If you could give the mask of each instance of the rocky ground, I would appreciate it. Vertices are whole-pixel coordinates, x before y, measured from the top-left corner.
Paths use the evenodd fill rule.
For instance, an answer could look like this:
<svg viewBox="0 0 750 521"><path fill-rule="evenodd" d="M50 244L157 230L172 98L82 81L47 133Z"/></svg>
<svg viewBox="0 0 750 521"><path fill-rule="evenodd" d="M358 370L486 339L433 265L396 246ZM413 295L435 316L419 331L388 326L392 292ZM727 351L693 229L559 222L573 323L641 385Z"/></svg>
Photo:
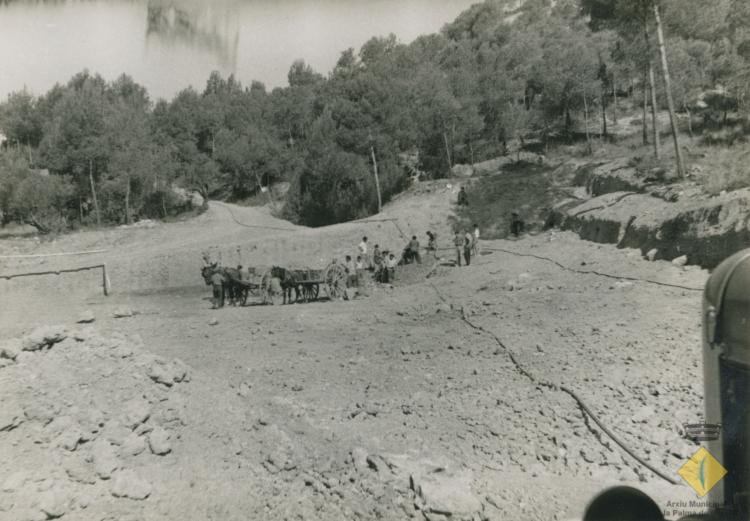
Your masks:
<svg viewBox="0 0 750 521"><path fill-rule="evenodd" d="M5 282L3 301L13 304L0 316L0 396L4 397L0 417L0 519L162 520L307 519L577 519L593 494L612 484L634 484L662 503L696 497L686 485L670 485L634 461L601 432L563 388L573 392L634 451L671 477L695 447L682 438L682 422L700 420L702 409L700 354L700 290L708 274L697 268L643 260L639 251L585 242L569 232L548 232L515 241L483 241L482 254L470 267L455 268L444 262L404 272L393 286L370 286L366 295L350 301L324 301L284 306L244 306L211 311L206 286L184 284L147 291L116 291L106 298L85 278L59 292L39 278L25 287ZM108 232L71 238L65 249L94 247L104 242L112 249L104 260L118 273L118 258L139 243L146 252L144 237L187 248L211 244L203 232L220 218L218 209L194 223L159 225L158 230ZM380 217L397 219L406 234L433 228L446 244L448 207L456 187L438 186L396 202ZM296 244L340 245L355 240L364 230L383 242L402 243L396 225L381 222L277 233L279 251ZM264 237L245 227L220 232L250 248ZM25 240L12 243L13 252L30 253L52 248ZM21 269L36 261L15 260L7 269ZM255 210L233 208L245 220Z"/></svg>

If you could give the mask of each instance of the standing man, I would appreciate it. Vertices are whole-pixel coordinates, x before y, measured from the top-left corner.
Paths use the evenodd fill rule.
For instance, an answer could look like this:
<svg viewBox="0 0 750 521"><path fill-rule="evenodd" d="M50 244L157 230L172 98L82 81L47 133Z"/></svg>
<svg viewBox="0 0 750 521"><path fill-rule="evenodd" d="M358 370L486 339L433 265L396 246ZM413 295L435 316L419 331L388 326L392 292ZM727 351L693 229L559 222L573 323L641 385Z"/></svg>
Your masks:
<svg viewBox="0 0 750 521"><path fill-rule="evenodd" d="M462 251L463 239L458 229L456 229L454 239L454 244L457 256L456 259L457 266L459 267L462 265L461 261Z"/></svg>
<svg viewBox="0 0 750 521"><path fill-rule="evenodd" d="M461 186L457 199L457 204L460 206L469 206L468 197L464 187L462 186Z"/></svg>
<svg viewBox="0 0 750 521"><path fill-rule="evenodd" d="M433 255L437 260L437 251L436 236L432 231L427 231L426 233L428 237L427 249L427 253Z"/></svg>
<svg viewBox="0 0 750 521"><path fill-rule="evenodd" d="M376 271L378 270L383 260L381 252L378 244L376 244L373 250L372 263Z"/></svg>
<svg viewBox="0 0 750 521"><path fill-rule="evenodd" d="M348 276L347 279L347 287L356 287L358 282L357 272L355 263L350 255L347 255L345 259L345 268Z"/></svg>
<svg viewBox="0 0 750 521"><path fill-rule="evenodd" d="M211 279L213 294L213 304L212 309L216 309L224 306L224 289L223 287L225 279L218 266L215 265L213 274L211 275Z"/></svg>
<svg viewBox="0 0 750 521"><path fill-rule="evenodd" d="M390 253L386 261L386 268L387 278L388 278L387 282L393 282L395 279L395 274L396 268L398 264L398 261L393 253Z"/></svg>
<svg viewBox="0 0 750 521"><path fill-rule="evenodd" d="M473 247L474 238L471 232L467 230L464 237L464 242L463 246L464 252L464 258L466 263L466 267L470 265L472 249Z"/></svg>
<svg viewBox="0 0 750 521"><path fill-rule="evenodd" d="M368 240L366 236L364 236L358 246L358 250L363 262L368 270L372 268L372 263L368 254Z"/></svg>
<svg viewBox="0 0 750 521"><path fill-rule="evenodd" d="M415 234L409 243L408 248L410 253L410 257L415 260L417 263L421 264L421 259L419 249L420 251L420 244Z"/></svg>

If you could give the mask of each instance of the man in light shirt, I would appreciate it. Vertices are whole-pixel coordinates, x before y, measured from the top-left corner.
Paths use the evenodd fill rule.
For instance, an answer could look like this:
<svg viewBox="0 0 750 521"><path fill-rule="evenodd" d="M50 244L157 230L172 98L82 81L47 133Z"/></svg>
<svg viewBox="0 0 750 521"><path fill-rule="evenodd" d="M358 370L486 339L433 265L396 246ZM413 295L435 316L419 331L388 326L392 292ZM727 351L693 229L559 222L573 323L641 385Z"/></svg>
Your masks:
<svg viewBox="0 0 750 521"><path fill-rule="evenodd" d="M359 244L358 247L359 254L362 258L364 264L367 269L370 269L372 266L368 252L368 240L366 235Z"/></svg>
<svg viewBox="0 0 750 521"><path fill-rule="evenodd" d="M396 268L398 264L398 261L393 253L390 253L388 257L385 262L387 270L389 282L392 282L395 278L395 274Z"/></svg>

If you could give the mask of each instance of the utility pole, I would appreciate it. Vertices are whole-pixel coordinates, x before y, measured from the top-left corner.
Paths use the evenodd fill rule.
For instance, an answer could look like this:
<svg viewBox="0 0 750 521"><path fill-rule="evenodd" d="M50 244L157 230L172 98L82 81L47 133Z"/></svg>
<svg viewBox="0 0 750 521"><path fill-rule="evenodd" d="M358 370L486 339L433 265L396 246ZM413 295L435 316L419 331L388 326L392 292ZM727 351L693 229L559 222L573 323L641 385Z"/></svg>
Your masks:
<svg viewBox="0 0 750 521"><path fill-rule="evenodd" d="M671 87L671 81L669 72L660 13L659 0L653 0L653 4L654 14L656 22L657 36L662 68L663 76L667 98L671 129L674 144L678 175L680 177L684 177L685 173L685 168L681 149L679 144L678 131L676 121L675 110Z"/></svg>
<svg viewBox="0 0 750 521"><path fill-rule="evenodd" d="M101 226L101 219L99 206L95 188L93 173L93 162L90 158L89 163L89 176L90 184L95 211L96 215L97 223L98 226Z"/></svg>
<svg viewBox="0 0 750 521"><path fill-rule="evenodd" d="M373 169L377 195L378 209L378 213L380 213L382 208L382 202L378 171L377 161L373 144L371 139L370 149L373 165Z"/></svg>

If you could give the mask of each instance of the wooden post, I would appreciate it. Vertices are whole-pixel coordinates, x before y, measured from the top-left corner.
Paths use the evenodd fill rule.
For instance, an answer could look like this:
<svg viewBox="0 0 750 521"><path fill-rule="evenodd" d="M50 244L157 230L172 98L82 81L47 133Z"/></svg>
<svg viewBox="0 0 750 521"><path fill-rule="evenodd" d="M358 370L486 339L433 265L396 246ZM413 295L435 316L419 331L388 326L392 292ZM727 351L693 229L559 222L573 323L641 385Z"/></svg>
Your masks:
<svg viewBox="0 0 750 521"><path fill-rule="evenodd" d="M648 145L648 116L647 118L648 110L648 75L647 73L643 75L643 128L642 126L643 134L643 146Z"/></svg>
<svg viewBox="0 0 750 521"><path fill-rule="evenodd" d="M618 123L618 100L617 91L616 76L613 71L612 77L613 99L613 122L616 126Z"/></svg>
<svg viewBox="0 0 750 521"><path fill-rule="evenodd" d="M452 167L453 165L451 156L450 151L449 143L447 135L447 133L444 129L443 133L444 143L446 154L449 170L449 172L452 171Z"/></svg>
<svg viewBox="0 0 750 521"><path fill-rule="evenodd" d="M378 171L378 169L374 147L371 143L370 149L373 165L373 169L377 195L378 209L378 213L380 213L382 208L382 202Z"/></svg>
<svg viewBox="0 0 750 521"><path fill-rule="evenodd" d="M654 155L658 160L661 156L661 150L657 116L657 100L655 88L653 65L649 65L649 78L651 97L652 127L654 151Z"/></svg>
<svg viewBox="0 0 750 521"><path fill-rule="evenodd" d="M101 226L101 219L99 206L95 188L93 173L93 162L90 158L89 163L89 175L90 185L92 193L93 202L94 204L97 221L97 225Z"/></svg>
<svg viewBox="0 0 750 521"><path fill-rule="evenodd" d="M101 265L102 269L103 283L103 291L105 296L109 296L109 294L111 290L111 286L110 281L108 277L106 267L106 263L105 263Z"/></svg>
<svg viewBox="0 0 750 521"><path fill-rule="evenodd" d="M671 130L674 144L678 176L683 178L685 174L685 168L681 149L679 144L678 127L677 129L674 101L671 90L671 81L669 72L660 13L659 0L654 0L653 3L654 14L656 22L658 46L661 58L661 63L663 76L667 99L670 121Z"/></svg>
<svg viewBox="0 0 750 521"><path fill-rule="evenodd" d="M585 121L585 130L587 142L587 151L588 155L591 155L593 151L592 148L591 139L589 131L589 115L585 84L583 87L584 115Z"/></svg>
<svg viewBox="0 0 750 521"><path fill-rule="evenodd" d="M646 50L648 57L648 74L649 86L651 94L652 128L654 143L654 154L658 160L661 156L659 134L657 116L657 101L653 65L651 45L648 30L647 23L644 19L644 37L646 45Z"/></svg>

